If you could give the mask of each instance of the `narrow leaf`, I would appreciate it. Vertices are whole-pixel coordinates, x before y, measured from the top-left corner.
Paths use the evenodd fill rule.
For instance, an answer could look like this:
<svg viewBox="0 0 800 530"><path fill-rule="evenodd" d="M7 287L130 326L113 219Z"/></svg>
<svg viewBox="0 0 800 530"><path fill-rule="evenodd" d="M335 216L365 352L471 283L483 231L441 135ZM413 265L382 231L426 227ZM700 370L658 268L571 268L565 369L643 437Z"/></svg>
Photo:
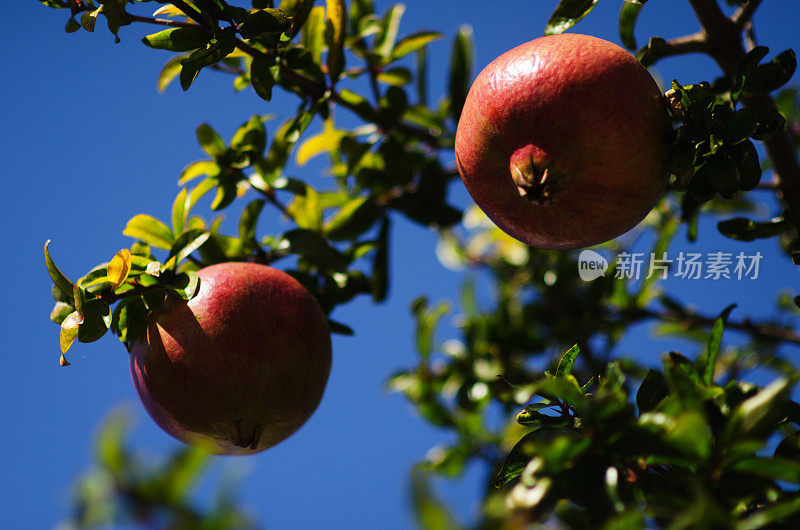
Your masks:
<svg viewBox="0 0 800 530"><path fill-rule="evenodd" d="M460 27L453 43L451 55L449 83L449 93L451 104L451 115L454 120L458 121L467 95L472 75L473 59L472 27L464 25Z"/></svg>
<svg viewBox="0 0 800 530"><path fill-rule="evenodd" d="M47 271L56 287L62 292L71 300L74 286L72 282L66 278L66 277L57 267L50 256L49 249L50 240L47 240L44 247L44 252Z"/></svg>
<svg viewBox="0 0 800 530"><path fill-rule="evenodd" d="M573 26L589 13L595 6L598 0L561 0L561 1L551 16L545 28L544 34L549 35L560 34Z"/></svg>
<svg viewBox="0 0 800 530"><path fill-rule="evenodd" d="M644 4L629 3L625 2L621 9L619 17L619 30L621 40L625 47L632 51L638 49L634 34L634 29L636 21Z"/></svg>
<svg viewBox="0 0 800 530"><path fill-rule="evenodd" d="M580 347L576 344L564 353L558 363L555 374L558 377L564 377L570 374L576 359L580 351Z"/></svg>
<svg viewBox="0 0 800 530"><path fill-rule="evenodd" d="M174 200L172 207L172 223L173 237L179 237L182 233L184 229L189 211L189 199L187 190L184 186Z"/></svg>
<svg viewBox="0 0 800 530"><path fill-rule="evenodd" d="M719 317L716 319L709 337L705 356L701 359L700 366L704 366L703 381L706 385L711 385L713 381L717 360L721 344L722 336L726 322L731 312L737 305L733 304L723 310Z"/></svg>
<svg viewBox="0 0 800 530"><path fill-rule="evenodd" d="M329 76L331 83L335 85L344 68L344 44L346 33L347 14L344 0L326 0L327 11L326 28L325 36L328 49L327 63Z"/></svg>
<svg viewBox="0 0 800 530"><path fill-rule="evenodd" d="M443 38L442 33L431 31L421 31L405 37L398 41L391 54L392 61L398 59L421 49L431 42Z"/></svg>

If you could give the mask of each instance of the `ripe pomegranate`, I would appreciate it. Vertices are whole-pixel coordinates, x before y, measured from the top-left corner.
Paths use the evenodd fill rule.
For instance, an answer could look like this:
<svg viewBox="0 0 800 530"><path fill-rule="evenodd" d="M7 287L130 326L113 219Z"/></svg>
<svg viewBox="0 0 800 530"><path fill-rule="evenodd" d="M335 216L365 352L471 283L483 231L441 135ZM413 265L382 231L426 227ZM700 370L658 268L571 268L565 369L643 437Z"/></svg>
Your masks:
<svg viewBox="0 0 800 530"><path fill-rule="evenodd" d="M605 242L631 229L647 215L663 191L668 174L666 165L671 131L662 94L650 74L630 53L608 41L586 35L563 34L539 38L518 46L496 58L478 75L468 94L457 129L454 151L460 175L473 200L501 230L534 247L549 249L580 248Z"/></svg>
<svg viewBox="0 0 800 530"><path fill-rule="evenodd" d="M248 263L222 263L199 270L200 284L198 295L187 302L171 295L160 310L150 315L146 330L133 345L130 356L130 367L134 385L143 404L156 423L169 434L187 443L204 443L220 454L249 454L265 450L288 437L303 425L317 407L322 397L331 368L331 339L325 315L314 297L291 276L267 266Z"/></svg>

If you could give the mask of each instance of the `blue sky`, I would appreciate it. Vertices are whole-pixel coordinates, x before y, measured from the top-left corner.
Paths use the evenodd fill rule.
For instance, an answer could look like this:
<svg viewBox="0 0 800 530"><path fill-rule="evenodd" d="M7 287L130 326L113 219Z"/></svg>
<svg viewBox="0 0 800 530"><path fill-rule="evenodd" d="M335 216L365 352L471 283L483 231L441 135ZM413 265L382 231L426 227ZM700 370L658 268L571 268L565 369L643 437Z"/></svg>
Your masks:
<svg viewBox="0 0 800 530"><path fill-rule="evenodd" d="M0 519L7 528L49 528L68 515L71 482L91 463L91 443L99 425L114 407L125 405L137 420L130 445L159 456L178 444L159 430L146 414L132 391L125 348L110 334L94 344L74 346L68 369L58 366L58 328L47 319L53 302L42 256L43 241L52 239L51 253L64 272L74 279L132 242L120 234L128 219L139 212L167 218L182 166L203 156L193 133L198 124L208 122L226 138L253 113L287 116L296 106L293 97L278 97L268 105L248 90L234 94L229 77L204 71L187 94L174 85L159 96L155 76L170 55L145 48L138 40L155 29L141 25L123 28L118 46L99 23L96 33L64 34L65 12L47 9L34 0L7 2L0 60L6 80L0 89L0 146L4 162L2 204L7 224L0 234L6 254L2 262L5 296L0 323L5 340L0 475ZM336 319L353 326L356 337L334 337L334 365L326 394L316 414L295 436L265 453L246 459L220 459L215 466L243 473L241 501L247 510L272 528L407 528L414 525L408 507L408 471L431 447L448 441L447 433L428 426L399 395L386 394L382 384L392 372L415 362L409 302L420 293L436 300L454 296L462 277L436 262L434 233L397 221L391 266L393 273L390 300L379 307L364 299L337 310ZM507 49L540 35L556 0L488 2L439 0L408 1L400 34L427 28L445 33L446 39L430 45L430 99L434 101L443 95L450 40L461 23L473 26L478 70ZM795 268L777 253L775 241L746 245L745 251L765 254L759 281L668 281L668 286L684 299L715 314L733 301L741 304L735 315L769 315L777 289L799 291ZM799 44L800 13L794 0L770 0L757 12L756 25L760 42L776 53ZM652 34L668 37L695 31L698 25L685 2L651 1L642 12L636 35L641 44ZM480 469L469 469L464 481L437 481L437 490L455 506L462 520L475 515L483 477ZM719 72L708 57L691 56L664 60L656 71L663 80L679 79L684 84L713 79ZM621 1L605 0L573 30L618 42L616 19ZM679 341L651 342L646 326L636 328L619 352L654 361L664 351L686 346ZM712 221L701 225L701 244L691 247L682 239L674 250L737 252L743 245L717 236ZM313 163L291 172L320 183L322 164ZM259 227L264 232L281 227L278 217L267 214ZM451 190L458 205L471 203L459 183ZM376 0L381 13L390 3Z"/></svg>

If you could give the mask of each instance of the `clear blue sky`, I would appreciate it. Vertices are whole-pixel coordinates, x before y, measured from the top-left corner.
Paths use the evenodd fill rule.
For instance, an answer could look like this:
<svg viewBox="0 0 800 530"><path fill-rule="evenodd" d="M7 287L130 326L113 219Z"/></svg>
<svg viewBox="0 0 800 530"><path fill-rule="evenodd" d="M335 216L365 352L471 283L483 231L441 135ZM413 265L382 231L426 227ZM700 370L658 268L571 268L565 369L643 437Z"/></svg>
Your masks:
<svg viewBox="0 0 800 530"><path fill-rule="evenodd" d="M174 85L163 95L157 95L155 78L169 54L147 49L138 40L154 29L140 25L121 29L121 45L99 24L96 33L64 34L65 12L47 9L34 0L4 2L5 27L0 36L3 82L0 109L4 215L2 273L6 301L0 311L4 341L0 455L0 520L5 528L50 528L68 514L71 482L90 465L92 440L103 419L119 404L126 404L137 419L130 446L161 456L177 445L148 418L132 391L125 348L110 334L94 344L75 344L68 369L58 366L58 328L47 319L53 302L42 256L44 240L53 239L51 250L62 270L73 279L132 242L120 234L128 219L139 212L167 218L181 167L203 155L194 139L195 126L208 121L226 138L253 113L287 116L296 103L292 97L278 97L268 106L248 90L233 94L230 77L204 71L187 94ZM414 526L408 506L408 470L434 445L448 442L447 433L428 426L400 396L385 393L382 383L393 371L416 362L408 303L421 293L435 300L453 296L462 277L439 266L434 254L435 235L411 224L397 221L392 261L393 282L389 301L379 307L364 299L337 310L335 317L357 330L353 338L334 337L334 367L323 403L308 424L286 442L253 458L220 459L215 466L243 471L242 502L249 512L271 528L406 528ZM450 39L461 23L474 27L477 69L511 47L540 35L556 0L485 1L409 0L400 33L433 28L448 37L430 46L432 101L443 95ZM758 282L671 282L677 294L715 313L733 301L741 303L736 315L768 315L776 292L781 286L800 292L795 269L776 253L774 240L744 248L765 254ZM796 0L766 0L756 18L759 40L775 53L799 45L800 12ZM653 1L645 6L636 33L641 44L653 33L668 38L698 29L685 1ZM475 515L482 485L482 470L472 468L462 482L437 481L437 490L454 505L461 520ZM660 62L657 73L666 81L676 78L685 84L715 77L719 70L705 57L683 57ZM605 0L573 30L617 41L616 18L621 1ZM636 329L620 351L649 360L684 344L674 341L651 342L646 329ZM713 223L703 223L700 247L680 241L675 250L738 250L740 245L715 235ZM310 179L320 178L320 164L289 171ZM264 232L281 227L269 212L259 227ZM460 205L470 203L459 183L452 190ZM381 13L390 3L375 0Z"/></svg>

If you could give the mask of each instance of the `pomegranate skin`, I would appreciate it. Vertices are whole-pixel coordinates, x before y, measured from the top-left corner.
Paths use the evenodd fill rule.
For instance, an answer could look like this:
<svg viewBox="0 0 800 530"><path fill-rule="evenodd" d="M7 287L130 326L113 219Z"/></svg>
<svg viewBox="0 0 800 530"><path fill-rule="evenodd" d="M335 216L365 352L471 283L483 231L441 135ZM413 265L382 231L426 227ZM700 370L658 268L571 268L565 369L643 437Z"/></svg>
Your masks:
<svg viewBox="0 0 800 530"><path fill-rule="evenodd" d="M630 53L610 42L589 35L563 34L538 38L507 51L489 64L477 77L468 94L457 129L454 149L460 175L473 200L501 230L535 248L568 249L587 247L613 239L637 225L653 207L664 190L668 178L667 161L672 131L660 90L648 71Z"/></svg>
<svg viewBox="0 0 800 530"><path fill-rule="evenodd" d="M326 317L316 300L302 285L289 275L267 266L248 263L222 263L199 270L200 284L198 294L188 302L171 295L160 310L150 315L146 330L133 345L130 354L130 368L134 387L149 414L164 431L185 443L205 445L218 454L250 454L262 451L287 438L303 425L316 409L322 397L331 368L331 339Z"/></svg>

